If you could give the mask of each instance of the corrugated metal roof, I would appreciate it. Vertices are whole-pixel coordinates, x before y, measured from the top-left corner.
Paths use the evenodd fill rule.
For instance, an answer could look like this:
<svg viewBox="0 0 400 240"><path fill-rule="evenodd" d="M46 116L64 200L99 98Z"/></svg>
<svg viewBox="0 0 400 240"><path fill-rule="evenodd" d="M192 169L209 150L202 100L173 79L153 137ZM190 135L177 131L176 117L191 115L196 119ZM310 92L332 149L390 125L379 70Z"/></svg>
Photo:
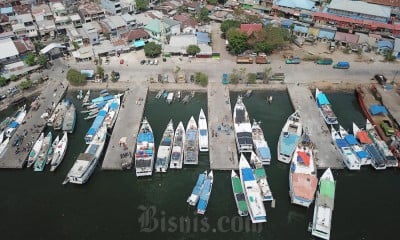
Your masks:
<svg viewBox="0 0 400 240"><path fill-rule="evenodd" d="M400 39L398 38L395 39L394 50L396 52L400 52Z"/></svg>
<svg viewBox="0 0 400 240"><path fill-rule="evenodd" d="M328 7L330 9L335 9L340 10L357 13L368 14L366 15L377 16L386 18L390 18L391 10L391 8L389 7L372 4L360 1L338 0L332 0Z"/></svg>
<svg viewBox="0 0 400 240"><path fill-rule="evenodd" d="M159 33L161 32L160 27L161 23L160 20L156 19L152 19L148 24L144 26L144 29L155 33Z"/></svg>
<svg viewBox="0 0 400 240"><path fill-rule="evenodd" d="M316 3L310 0L277 0L275 3L276 5L284 7L293 8L297 8L309 10L312 10Z"/></svg>
<svg viewBox="0 0 400 240"><path fill-rule="evenodd" d="M17 56L19 53L17 49L14 44L14 42L10 39L12 38L8 38L6 39L0 40L0 47L1 51L0 52L0 59L4 59L10 57Z"/></svg>
<svg viewBox="0 0 400 240"><path fill-rule="evenodd" d="M318 36L318 38L325 38L331 40L333 40L335 35L335 31L332 30L320 29Z"/></svg>
<svg viewBox="0 0 400 240"><path fill-rule="evenodd" d="M308 33L308 27L296 25L293 30L295 32Z"/></svg>

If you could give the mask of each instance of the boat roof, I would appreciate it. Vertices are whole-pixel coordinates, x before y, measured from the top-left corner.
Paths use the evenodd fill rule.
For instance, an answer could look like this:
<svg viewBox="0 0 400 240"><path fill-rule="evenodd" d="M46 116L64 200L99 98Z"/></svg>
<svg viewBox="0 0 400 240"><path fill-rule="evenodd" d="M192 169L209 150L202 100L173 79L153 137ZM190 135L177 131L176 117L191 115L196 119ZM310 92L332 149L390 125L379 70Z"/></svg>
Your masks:
<svg viewBox="0 0 400 240"><path fill-rule="evenodd" d="M264 159L271 158L270 149L267 147L260 147L262 148L258 148L259 152L261 158Z"/></svg>
<svg viewBox="0 0 400 240"><path fill-rule="evenodd" d="M292 176L292 184L294 193L296 197L300 197L306 199L311 200L314 198L314 194L316 190L318 179L313 175L301 173L293 173Z"/></svg>
<svg viewBox="0 0 400 240"><path fill-rule="evenodd" d="M154 142L154 137L152 132L148 132L142 133L142 132L138 134L138 140L136 141L141 142Z"/></svg>
<svg viewBox="0 0 400 240"><path fill-rule="evenodd" d="M194 141L196 138L197 131L193 130L188 130L187 133L187 140L190 141Z"/></svg>
<svg viewBox="0 0 400 240"><path fill-rule="evenodd" d="M243 190L240 179L239 177L233 177L232 180L232 184L234 193L243 193Z"/></svg>
<svg viewBox="0 0 400 240"><path fill-rule="evenodd" d="M357 134L357 138L359 139L361 143L365 144L369 144L373 143L371 139L369 137L367 132L365 131L359 131Z"/></svg>
<svg viewBox="0 0 400 240"><path fill-rule="evenodd" d="M336 143L339 148L349 147L347 146L349 146L347 142L343 139L336 139Z"/></svg>
<svg viewBox="0 0 400 240"><path fill-rule="evenodd" d="M359 142L355 139L354 135L350 134L349 134L344 137L344 138L348 144L353 145L357 145L358 143Z"/></svg>
<svg viewBox="0 0 400 240"><path fill-rule="evenodd" d="M335 192L335 182L330 180L325 179L321 179L320 184L320 194L330 198L334 198Z"/></svg>
<svg viewBox="0 0 400 240"><path fill-rule="evenodd" d="M362 150L355 153L357 154L355 155L359 156L357 157L361 159L366 158L370 158L370 156L366 151Z"/></svg>
<svg viewBox="0 0 400 240"><path fill-rule="evenodd" d="M255 181L255 180L252 169L250 168L242 168L241 171L242 171L243 181Z"/></svg>
<svg viewBox="0 0 400 240"><path fill-rule="evenodd" d="M329 105L330 103L325 94L321 92L320 92L317 97L317 101L319 105Z"/></svg>
<svg viewBox="0 0 400 240"><path fill-rule="evenodd" d="M295 148L298 141L299 137L298 135L289 133L288 135L285 135L281 137L280 151L282 155L283 154L289 156L293 153L294 149Z"/></svg>
<svg viewBox="0 0 400 240"><path fill-rule="evenodd" d="M206 173L202 173L200 174L199 175L199 176L195 186L192 192L194 194L199 195L201 191L204 181L206 177Z"/></svg>
<svg viewBox="0 0 400 240"><path fill-rule="evenodd" d="M376 104L372 104L374 105L370 105L369 110L372 115L387 114L388 114L388 112L386 108L384 106Z"/></svg>
<svg viewBox="0 0 400 240"><path fill-rule="evenodd" d="M266 177L266 173L264 168L256 168L254 171L254 176L255 174L256 178L259 178Z"/></svg>
<svg viewBox="0 0 400 240"><path fill-rule="evenodd" d="M15 128L19 126L19 123L14 121L10 123L9 127L11 128Z"/></svg>

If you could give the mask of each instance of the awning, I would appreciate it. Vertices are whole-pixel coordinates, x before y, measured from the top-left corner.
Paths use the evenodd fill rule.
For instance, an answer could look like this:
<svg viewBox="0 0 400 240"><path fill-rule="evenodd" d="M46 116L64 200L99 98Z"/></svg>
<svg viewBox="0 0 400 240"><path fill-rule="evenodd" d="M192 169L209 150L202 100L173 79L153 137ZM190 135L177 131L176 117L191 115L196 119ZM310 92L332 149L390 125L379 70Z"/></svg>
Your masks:
<svg viewBox="0 0 400 240"><path fill-rule="evenodd" d="M145 46L145 42L143 40L140 40L133 42L134 47L136 47L136 48Z"/></svg>

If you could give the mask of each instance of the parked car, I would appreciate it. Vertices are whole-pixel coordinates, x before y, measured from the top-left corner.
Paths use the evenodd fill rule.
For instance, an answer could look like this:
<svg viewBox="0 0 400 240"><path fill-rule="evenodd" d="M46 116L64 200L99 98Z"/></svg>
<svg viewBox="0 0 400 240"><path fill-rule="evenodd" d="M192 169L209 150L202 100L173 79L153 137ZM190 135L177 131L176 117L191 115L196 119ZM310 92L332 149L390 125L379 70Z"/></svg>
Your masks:
<svg viewBox="0 0 400 240"><path fill-rule="evenodd" d="M256 72L256 79L260 80L264 79L264 75L265 76L263 72Z"/></svg>
<svg viewBox="0 0 400 240"><path fill-rule="evenodd" d="M0 101L4 100L6 97L7 99L7 95L0 95Z"/></svg>
<svg viewBox="0 0 400 240"><path fill-rule="evenodd" d="M286 60L286 64L300 64L301 60L299 57L293 57L291 58L290 58Z"/></svg>
<svg viewBox="0 0 400 240"><path fill-rule="evenodd" d="M333 68L338 69L349 69L350 67L350 66L349 62L343 61L341 61L339 62L333 66Z"/></svg>
<svg viewBox="0 0 400 240"><path fill-rule="evenodd" d="M111 75L112 79L119 80L120 78L120 73L115 71L112 71Z"/></svg>
<svg viewBox="0 0 400 240"><path fill-rule="evenodd" d="M333 62L334 61L330 58L322 58L324 59L320 59L316 61L316 64L323 65L331 65Z"/></svg>
<svg viewBox="0 0 400 240"><path fill-rule="evenodd" d="M142 60L140 63L142 65L144 65L146 62L146 60Z"/></svg>
<svg viewBox="0 0 400 240"><path fill-rule="evenodd" d="M158 65L158 59L155 59L154 61L154 65Z"/></svg>

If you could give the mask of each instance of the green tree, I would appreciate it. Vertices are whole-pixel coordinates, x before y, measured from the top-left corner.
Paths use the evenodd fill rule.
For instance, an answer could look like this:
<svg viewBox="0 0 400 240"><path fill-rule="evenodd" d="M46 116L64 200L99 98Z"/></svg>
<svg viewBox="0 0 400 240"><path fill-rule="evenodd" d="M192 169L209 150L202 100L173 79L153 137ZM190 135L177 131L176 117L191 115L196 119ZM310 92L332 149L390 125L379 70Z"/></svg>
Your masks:
<svg viewBox="0 0 400 240"><path fill-rule="evenodd" d="M38 53L39 53L42 48L44 47L42 43L40 41L36 41L32 44L34 44L35 52Z"/></svg>
<svg viewBox="0 0 400 240"><path fill-rule="evenodd" d="M226 20L222 22L220 28L223 33L226 34L229 29L234 28L239 28L240 26L240 22L236 20Z"/></svg>
<svg viewBox="0 0 400 240"><path fill-rule="evenodd" d="M256 74L254 73L248 73L247 76L247 82L250 84L255 84L256 82Z"/></svg>
<svg viewBox="0 0 400 240"><path fill-rule="evenodd" d="M25 59L26 60L24 60L27 65L32 66L35 64L35 55L32 53L28 53L28 54Z"/></svg>
<svg viewBox="0 0 400 240"><path fill-rule="evenodd" d="M196 72L195 76L195 80L197 84L199 84L204 87L207 86L208 82L208 76L205 74L201 72Z"/></svg>
<svg viewBox="0 0 400 240"><path fill-rule="evenodd" d="M148 42L144 47L144 51L146 56L150 57L154 57L160 55L161 53L161 45L157 44L153 42Z"/></svg>
<svg viewBox="0 0 400 240"><path fill-rule="evenodd" d="M265 78L263 79L264 81L268 80L271 74L272 70L272 68L270 67L265 67L263 71L264 75L263 77Z"/></svg>
<svg viewBox="0 0 400 240"><path fill-rule="evenodd" d="M240 79L239 73L237 69L233 69L231 74L229 75L230 81L233 84L237 84L239 83L239 79Z"/></svg>
<svg viewBox="0 0 400 240"><path fill-rule="evenodd" d="M10 80L13 81L17 81L18 79L19 78L15 75L13 74L10 76Z"/></svg>
<svg viewBox="0 0 400 240"><path fill-rule="evenodd" d="M209 12L207 8L203 7L204 8L201 8L198 18L199 22L208 22L209 20Z"/></svg>
<svg viewBox="0 0 400 240"><path fill-rule="evenodd" d="M207 0L207 3L211 5L215 5L219 2L216 0Z"/></svg>
<svg viewBox="0 0 400 240"><path fill-rule="evenodd" d="M103 67L99 66L97 66L96 69L96 74L98 74L102 79L104 76L104 72L105 72Z"/></svg>
<svg viewBox="0 0 400 240"><path fill-rule="evenodd" d="M23 90L26 89L30 89L28 88L32 87L33 84L31 80L25 80L23 81L19 84L19 88Z"/></svg>
<svg viewBox="0 0 400 240"><path fill-rule="evenodd" d="M71 85L84 85L86 84L86 80L87 76L82 74L78 71L74 69L69 69L67 73L67 79Z"/></svg>
<svg viewBox="0 0 400 240"><path fill-rule="evenodd" d="M149 5L149 1L147 0L137 0L135 1L136 3L136 9L140 11L146 10L147 9Z"/></svg>
<svg viewBox="0 0 400 240"><path fill-rule="evenodd" d="M72 42L72 44L75 50L78 50L80 47L78 43L76 42Z"/></svg>
<svg viewBox="0 0 400 240"><path fill-rule="evenodd" d="M253 32L248 39L247 43L254 51L259 52L271 53L274 50L282 47L289 43L290 37L289 33L286 29L282 29L275 27L269 26L261 30Z"/></svg>
<svg viewBox="0 0 400 240"><path fill-rule="evenodd" d="M200 52L200 48L196 45L189 45L186 50L186 51L188 55L193 55L193 56Z"/></svg>
<svg viewBox="0 0 400 240"><path fill-rule="evenodd" d="M0 86L4 86L7 85L8 81L5 77L1 76L0 77Z"/></svg>
<svg viewBox="0 0 400 240"><path fill-rule="evenodd" d="M45 66L48 60L48 59L47 55L42 54L38 56L37 59L37 63L42 66Z"/></svg>
<svg viewBox="0 0 400 240"><path fill-rule="evenodd" d="M393 54L393 50L390 50L392 51L387 52L385 56L384 57L385 61L392 62L396 60L396 58Z"/></svg>
<svg viewBox="0 0 400 240"><path fill-rule="evenodd" d="M248 45L247 44L247 37L246 33L241 32L237 29L236 28L233 28L229 29L226 35L228 40L229 44L228 46L230 51L235 54L239 54L243 52L247 49Z"/></svg>

